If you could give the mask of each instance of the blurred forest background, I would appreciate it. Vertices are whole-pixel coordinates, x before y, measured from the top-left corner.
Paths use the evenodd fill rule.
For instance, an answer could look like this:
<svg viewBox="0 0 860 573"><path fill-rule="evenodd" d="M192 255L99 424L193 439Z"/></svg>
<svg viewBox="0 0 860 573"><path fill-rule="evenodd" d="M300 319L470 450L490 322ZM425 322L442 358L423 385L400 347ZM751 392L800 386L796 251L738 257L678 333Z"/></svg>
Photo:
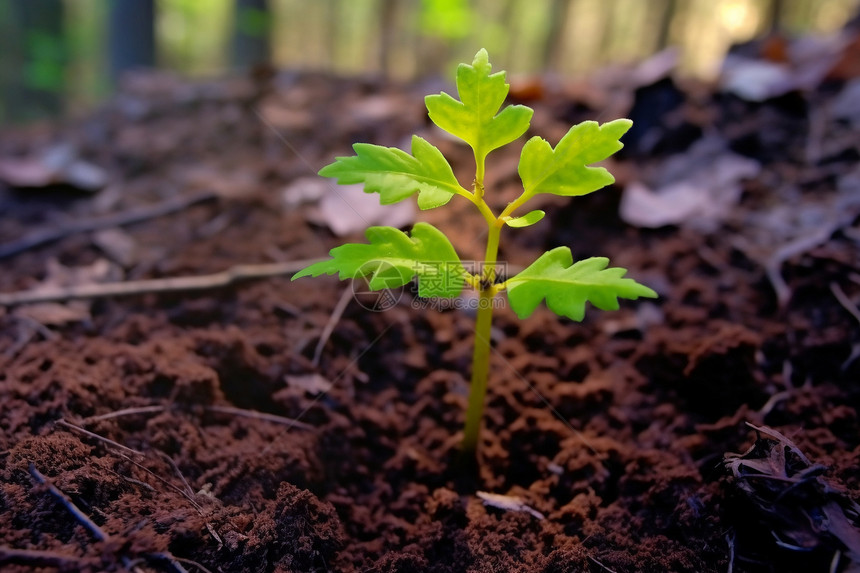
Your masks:
<svg viewBox="0 0 860 573"><path fill-rule="evenodd" d="M449 74L452 66L471 57L480 46L488 48L497 67L513 74L553 73L565 76L579 76L607 64L639 61L671 45L680 49L682 73L703 78L714 77L727 50L733 44L778 31L792 35L825 33L838 29L857 13L860 0L0 0L0 124L18 123L84 112L111 95L125 71L137 68L156 68L194 77L210 77L243 70L266 61L279 68L323 70L340 74L380 74L400 81Z"/></svg>

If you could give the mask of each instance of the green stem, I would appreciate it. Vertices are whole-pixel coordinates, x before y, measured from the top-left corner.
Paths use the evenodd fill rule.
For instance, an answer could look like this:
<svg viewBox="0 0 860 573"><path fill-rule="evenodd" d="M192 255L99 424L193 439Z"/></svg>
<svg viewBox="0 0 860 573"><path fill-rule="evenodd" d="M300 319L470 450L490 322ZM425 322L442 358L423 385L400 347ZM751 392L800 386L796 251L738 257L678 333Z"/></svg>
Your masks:
<svg viewBox="0 0 860 573"><path fill-rule="evenodd" d="M484 190L485 157L486 156L480 156L476 151L475 156L476 165L475 188L474 190L476 199L477 199L483 202Z"/></svg>
<svg viewBox="0 0 860 573"><path fill-rule="evenodd" d="M499 219L503 219L506 217L511 217L514 212L527 201L532 197L524 191L520 196L506 206L506 207L499 216Z"/></svg>
<svg viewBox="0 0 860 573"><path fill-rule="evenodd" d="M478 199L474 194L468 194L467 198L475 205L489 226L491 227L496 224L497 218L487 204L483 199Z"/></svg>
<svg viewBox="0 0 860 573"><path fill-rule="evenodd" d="M498 290L494 282L500 234L503 223L498 219L490 225L484 263L484 269L476 320L471 379L462 446L464 452L474 455L478 447L489 372L491 348L490 344L493 309L493 300Z"/></svg>

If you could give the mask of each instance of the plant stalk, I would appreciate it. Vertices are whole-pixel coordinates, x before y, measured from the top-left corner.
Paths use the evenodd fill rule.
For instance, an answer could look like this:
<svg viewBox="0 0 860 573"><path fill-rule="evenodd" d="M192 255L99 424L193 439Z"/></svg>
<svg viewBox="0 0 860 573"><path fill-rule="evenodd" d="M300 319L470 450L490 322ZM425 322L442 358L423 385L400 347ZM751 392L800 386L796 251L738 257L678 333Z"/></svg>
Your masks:
<svg viewBox="0 0 860 573"><path fill-rule="evenodd" d="M491 343L491 330L493 310L493 300L498 290L494 282L500 234L503 223L500 219L490 225L484 263L476 320L470 388L467 406L462 451L473 456L476 452L479 444L484 405L489 374Z"/></svg>
<svg viewBox="0 0 860 573"><path fill-rule="evenodd" d="M480 293L476 322L470 387L462 446L464 452L474 454L478 447L489 372L490 358L490 346L491 328L495 290L491 287L485 287Z"/></svg>
<svg viewBox="0 0 860 573"><path fill-rule="evenodd" d="M485 156L480 156L476 151L475 156L476 165L475 186L474 193L476 198L483 203L484 190Z"/></svg>

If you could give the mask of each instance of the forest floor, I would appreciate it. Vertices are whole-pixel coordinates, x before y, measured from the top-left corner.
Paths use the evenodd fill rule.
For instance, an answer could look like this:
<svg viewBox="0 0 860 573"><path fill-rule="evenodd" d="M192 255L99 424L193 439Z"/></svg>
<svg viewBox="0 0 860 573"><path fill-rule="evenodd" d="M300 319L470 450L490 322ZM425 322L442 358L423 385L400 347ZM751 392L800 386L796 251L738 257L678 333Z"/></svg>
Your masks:
<svg viewBox="0 0 860 573"><path fill-rule="evenodd" d="M846 572L860 568L860 419L860 134L859 35L801 59L799 43L774 40L739 51L719 87L673 80L665 57L575 85L544 78L514 79L511 100L536 108L531 132L554 142L576 121L633 118L623 152L607 163L618 183L586 198L546 198L547 220L527 229L510 229L502 239L501 257L515 270L553 246L570 245L576 258L602 255L660 293L659 299L625 302L618 312L589 311L581 324L558 318L544 307L522 322L506 307L496 312L485 428L477 464L462 464L457 454L470 369L473 317L467 309L440 309L406 288L381 312L368 312L368 297L335 278L288 280L294 270L346 240L361 240L364 222L428 220L446 232L466 259L480 257L482 220L465 201L431 212L363 204L357 225L333 188L314 173L357 141L403 147L416 132L442 148L462 182L473 179L470 152L429 125L422 96L451 88L445 84L395 85L375 79L283 73L195 84L159 74L135 77L108 106L84 120L6 132L0 142L0 564L3 571L560 572ZM517 196L517 148L490 156L487 187L495 210Z"/></svg>

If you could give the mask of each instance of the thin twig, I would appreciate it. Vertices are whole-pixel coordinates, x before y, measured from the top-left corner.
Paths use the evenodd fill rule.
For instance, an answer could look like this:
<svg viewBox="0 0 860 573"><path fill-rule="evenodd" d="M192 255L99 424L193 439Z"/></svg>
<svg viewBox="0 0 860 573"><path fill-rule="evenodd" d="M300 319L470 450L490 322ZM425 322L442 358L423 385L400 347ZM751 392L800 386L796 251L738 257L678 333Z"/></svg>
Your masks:
<svg viewBox="0 0 860 573"><path fill-rule="evenodd" d="M176 463L168 454L160 450L156 450L157 454L171 466L174 472L184 485L187 499L193 499L195 494L193 490ZM219 547L223 546L223 540L210 523L206 522L206 527L208 531L213 538L218 543ZM202 507L198 505L195 505L201 515L203 516Z"/></svg>
<svg viewBox="0 0 860 573"><path fill-rule="evenodd" d="M175 462L168 454L164 452L159 450L155 450L158 455L171 466L175 474L180 480L183 484L185 488L186 493L190 496L194 497L194 491L191 487L187 481L179 468Z"/></svg>
<svg viewBox="0 0 860 573"><path fill-rule="evenodd" d="M852 346L851 351L847 359L843 363L840 368L841 372L845 372L857 358L860 358L860 343L853 343Z"/></svg>
<svg viewBox="0 0 860 573"><path fill-rule="evenodd" d="M29 463L29 472L34 479L40 484L44 485L55 499L62 504L71 515L99 541L104 542L109 541L109 536L85 514L79 509L67 495L56 487L37 469L33 463Z"/></svg>
<svg viewBox="0 0 860 573"><path fill-rule="evenodd" d="M735 538L734 534L726 534L725 538L727 542L729 551L729 561L727 571L727 573L733 573L734 564L735 556Z"/></svg>
<svg viewBox="0 0 860 573"><path fill-rule="evenodd" d="M35 231L17 240L0 245L0 260L20 253L29 249L57 241L74 234L128 225L163 216L185 209L195 204L216 199L218 194L207 191L185 196L175 196L154 205L149 205L130 209L108 215L73 221L59 228L49 228Z"/></svg>
<svg viewBox="0 0 860 573"><path fill-rule="evenodd" d="M764 263L766 274L777 296L778 303L781 308L786 307L793 293L782 275L782 265L787 261L795 256L803 254L829 240L833 233L842 225L842 220L838 224L827 225L812 232L794 239L785 244L775 251Z"/></svg>
<svg viewBox="0 0 860 573"><path fill-rule="evenodd" d="M860 323L860 311L853 303L837 283L831 281L830 285L830 289L840 304Z"/></svg>
<svg viewBox="0 0 860 573"><path fill-rule="evenodd" d="M209 405L202 407L207 411L261 420L282 425L292 426L308 430L314 429L314 426L299 421L294 419L262 412L226 406ZM81 423L84 424L127 416L141 414L158 413L166 411L169 407L165 406L153 405L125 409L101 415L89 417L82 420Z"/></svg>
<svg viewBox="0 0 860 573"><path fill-rule="evenodd" d="M589 555L588 559L609 573L618 573L612 569L609 568L595 558L590 556Z"/></svg>
<svg viewBox="0 0 860 573"><path fill-rule="evenodd" d="M18 322L21 327L16 342L4 352L5 356L10 358L14 356L30 342L37 332L46 340L55 340L58 336L43 324L24 314L10 314L10 317ZM21 329L27 329L24 333Z"/></svg>
<svg viewBox="0 0 860 573"><path fill-rule="evenodd" d="M268 413L225 406L210 405L204 408L208 411L244 417L261 420L291 427L296 427L308 430L312 430L316 427L298 420Z"/></svg>
<svg viewBox="0 0 860 573"><path fill-rule="evenodd" d="M76 566L79 569L84 569L83 564L92 562L92 560L85 560L72 555L66 555L58 552L24 549L17 549L0 546L0 564L13 564L26 565L38 567L67 568L72 565Z"/></svg>
<svg viewBox="0 0 860 573"><path fill-rule="evenodd" d="M842 552L837 549L834 554L830 564L829 573L837 573L840 564Z"/></svg>
<svg viewBox="0 0 860 573"><path fill-rule="evenodd" d="M169 560L168 562L176 573L189 573L182 565L175 560Z"/></svg>
<svg viewBox="0 0 860 573"><path fill-rule="evenodd" d="M201 564L191 559L177 557L169 553L151 553L147 556L153 560L166 561L172 565L176 571L187 571L179 565L181 563L195 567L204 573L212 573L210 570Z"/></svg>
<svg viewBox="0 0 860 573"><path fill-rule="evenodd" d="M108 541L108 536L101 529L76 507L72 501L61 491L52 485L31 463L30 472L39 483L46 485L51 493L67 508L70 513L100 541ZM186 490L181 489L165 480L141 464L125 455L119 454L122 458L145 471L187 499L199 514L203 516L203 510L193 497L193 491L175 463L167 454L158 451L162 458L166 460L176 473L184 485ZM144 454L67 422L59 419L58 424L83 433L120 449L139 455ZM182 573L188 573L179 563L177 559L165 553L157 555L167 560L176 571ZM207 529L219 545L223 545L223 541L211 525L207 523ZM130 567L131 561L126 557L121 557L123 563L134 571L139 571L138 567ZM207 570L198 564L193 563L202 570ZM150 486L139 481L141 485Z"/></svg>
<svg viewBox="0 0 860 573"><path fill-rule="evenodd" d="M184 490L161 477L145 466L129 457L120 453L120 457L137 467L180 495L188 501L200 515L203 515L203 510L199 503Z"/></svg>
<svg viewBox="0 0 860 573"><path fill-rule="evenodd" d="M81 285L57 288L42 288L0 294L0 306L10 306L48 302L63 302L74 300L162 293L206 290L226 287L240 281L270 278L292 274L322 259L311 259L279 263L238 265L221 272L205 275Z"/></svg>
<svg viewBox="0 0 860 573"><path fill-rule="evenodd" d="M790 390L784 390L771 395L766 402L758 412L762 420L769 414L778 403L791 397L792 391Z"/></svg>
<svg viewBox="0 0 860 573"><path fill-rule="evenodd" d="M347 287L343 292L330 317L324 328L316 347L311 362L314 367L318 367L324 347L333 333L336 326L343 314L351 298L353 298L354 293L351 287Z"/></svg>
<svg viewBox="0 0 860 573"><path fill-rule="evenodd" d="M126 452L136 456L146 457L144 453L125 446L116 442L61 419L55 423L78 432L105 443L119 450L122 458L149 474L187 499L192 506L202 515L202 508L193 497L193 492L183 478L184 485L188 488L188 492L182 489L162 478L141 464L122 452ZM178 470L170 459L170 461L174 468Z"/></svg>
<svg viewBox="0 0 860 573"><path fill-rule="evenodd" d="M781 308L785 308L793 295L791 289L782 275L782 267L785 262L796 256L804 254L818 246L827 242L835 232L850 224L856 216L860 205L856 198L851 198L834 205L834 215L831 220L825 222L809 232L793 239L784 244L762 262L767 276L773 287Z"/></svg>
<svg viewBox="0 0 860 573"><path fill-rule="evenodd" d="M153 493L157 493L154 487L147 483L118 473L108 469L112 474L120 478L129 483L136 485L145 489Z"/></svg>
<svg viewBox="0 0 860 573"><path fill-rule="evenodd" d="M81 424L86 424L98 421L102 421L121 417L142 414L159 413L167 410L166 406L155 405L153 406L148 406L128 408L112 412L106 414L88 417L81 420Z"/></svg>
<svg viewBox="0 0 860 573"><path fill-rule="evenodd" d="M87 430L81 427L71 423L63 419L61 419L54 422L58 425L80 433L97 440L122 451L139 456L144 456L144 453L125 446L114 441Z"/></svg>

